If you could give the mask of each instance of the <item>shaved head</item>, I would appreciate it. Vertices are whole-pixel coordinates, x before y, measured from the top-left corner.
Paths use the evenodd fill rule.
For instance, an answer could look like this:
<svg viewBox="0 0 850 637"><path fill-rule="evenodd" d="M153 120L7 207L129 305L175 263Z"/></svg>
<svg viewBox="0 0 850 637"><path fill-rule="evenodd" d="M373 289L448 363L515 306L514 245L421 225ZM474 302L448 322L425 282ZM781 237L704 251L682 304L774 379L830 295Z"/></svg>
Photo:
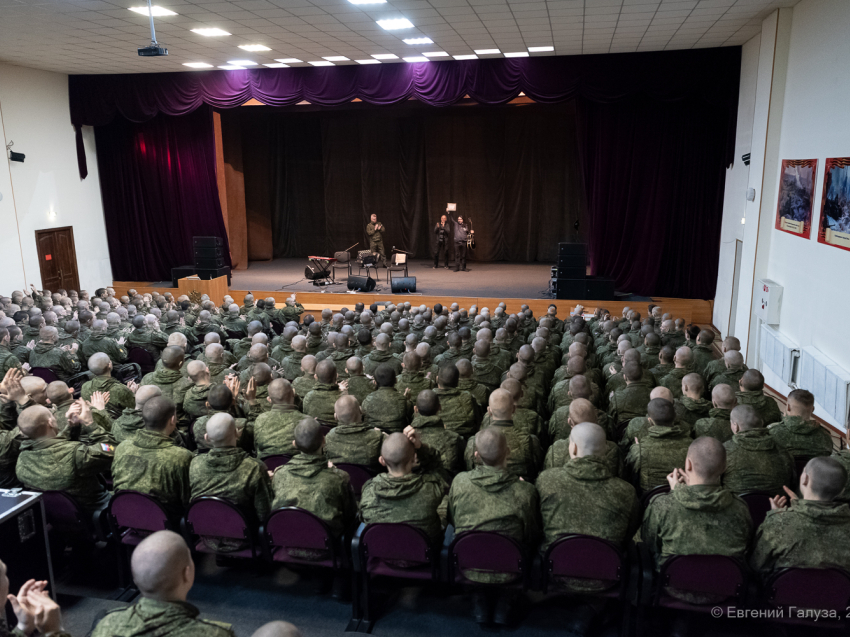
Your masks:
<svg viewBox="0 0 850 637"><path fill-rule="evenodd" d="M492 392L489 398L489 411L494 420L512 420L515 409L514 401L510 393L506 390L500 388Z"/></svg>
<svg viewBox="0 0 850 637"><path fill-rule="evenodd" d="M569 437L570 443L576 445L575 457L595 456L600 457L604 457L607 452L605 431L597 424L589 422L581 422L572 428Z"/></svg>
<svg viewBox="0 0 850 637"><path fill-rule="evenodd" d="M135 408L140 411L148 401L153 398L162 396L162 392L159 386L153 385L145 385L138 388L135 394Z"/></svg>
<svg viewBox="0 0 850 637"><path fill-rule="evenodd" d="M475 442L476 452L484 464L488 466L497 466L503 463L507 456L508 448L506 437L499 427L489 427L478 432L475 436Z"/></svg>
<svg viewBox="0 0 850 637"><path fill-rule="evenodd" d="M273 404L292 404L294 401L294 391L290 382L285 379L274 379L269 383L268 390L268 394Z"/></svg>
<svg viewBox="0 0 850 637"><path fill-rule="evenodd" d="M29 439L38 439L48 436L51 432L50 427L52 416L50 410L43 406L39 405L29 407L22 411L18 419L18 427L22 435Z"/></svg>
<svg viewBox="0 0 850 637"><path fill-rule="evenodd" d="M190 575L189 587L194 577L194 567L189 549L181 536L171 531L158 531L149 536L138 545L132 555L131 564L133 579L142 596L164 600L169 598L185 584L184 579L188 571Z"/></svg>
<svg viewBox="0 0 850 637"><path fill-rule="evenodd" d="M193 360L188 363L187 368L187 373L189 377L193 382L197 382L201 380L207 370L207 365L201 361Z"/></svg>
<svg viewBox="0 0 850 637"><path fill-rule="evenodd" d="M718 481L726 468L726 450L721 442L715 438L707 436L701 436L690 444L686 459L692 463L694 473L701 479L708 483Z"/></svg>
<svg viewBox="0 0 850 637"><path fill-rule="evenodd" d="M361 409L358 401L356 397L349 395L343 395L334 403L334 414L338 425L345 425L361 421Z"/></svg>
<svg viewBox="0 0 850 637"><path fill-rule="evenodd" d="M730 415L730 423L736 425L740 431L746 431L758 429L764 426L763 420L755 409L750 405L738 405L731 410Z"/></svg>
<svg viewBox="0 0 850 637"><path fill-rule="evenodd" d="M324 359L316 365L316 377L319 382L325 384L332 384L336 382L337 376L337 372L336 367L333 361L329 359Z"/></svg>
<svg viewBox="0 0 850 637"><path fill-rule="evenodd" d="M817 498L821 501L832 501L843 491L847 481L847 473L842 464L832 457L824 456L811 459L805 466L804 472L809 478L809 487Z"/></svg>
<svg viewBox="0 0 850 637"><path fill-rule="evenodd" d="M301 420L295 428L294 437L295 444L297 449L306 454L315 455L320 452L324 441L320 425L316 419L312 418L306 418Z"/></svg>
<svg viewBox="0 0 850 637"><path fill-rule="evenodd" d="M675 402L674 401L674 397L671 390L664 386L660 386L652 389L650 393L650 400L658 398L666 400L671 403Z"/></svg>
<svg viewBox="0 0 850 637"><path fill-rule="evenodd" d="M729 350L724 355L724 362L727 368L727 369L738 370L742 368L744 364L744 358L740 351L734 350Z"/></svg>
<svg viewBox="0 0 850 637"><path fill-rule="evenodd" d="M179 370L183 363L185 358L185 352L181 347L169 346L162 351L161 358L164 367L174 371Z"/></svg>
<svg viewBox="0 0 850 637"><path fill-rule="evenodd" d="M273 621L261 626L258 630L253 633L251 637L302 637L302 634L296 626L288 622L282 621Z"/></svg>
<svg viewBox="0 0 850 637"><path fill-rule="evenodd" d="M46 394L51 403L56 404L62 403L73 398L72 393L69 393L69 387L64 381L53 381L47 385Z"/></svg>
<svg viewBox="0 0 850 637"><path fill-rule="evenodd" d="M440 411L440 403L438 395L432 390L428 389L419 392L416 401L416 405L418 413L423 416L434 416Z"/></svg>
<svg viewBox="0 0 850 637"><path fill-rule="evenodd" d="M596 408L590 401L584 398L576 398L569 404L569 417L572 423L597 423L598 417Z"/></svg>
<svg viewBox="0 0 850 637"><path fill-rule="evenodd" d="M207 439L214 448L223 447L232 447L236 445L237 437L237 432L235 420L230 414L224 413L216 413L211 416L207 422L205 435Z"/></svg>
<svg viewBox="0 0 850 637"><path fill-rule="evenodd" d="M346 364L346 369L350 377L351 376L357 376L363 374L363 364L360 358L355 356L347 359Z"/></svg>
<svg viewBox="0 0 850 637"><path fill-rule="evenodd" d="M413 460L415 456L415 448L412 442L402 433L391 433L384 441L381 448L381 455L389 469L398 470Z"/></svg>
<svg viewBox="0 0 850 637"><path fill-rule="evenodd" d="M717 408L730 410L736 407L737 403L736 395L734 390L731 386L722 383L714 387L712 391L712 400Z"/></svg>

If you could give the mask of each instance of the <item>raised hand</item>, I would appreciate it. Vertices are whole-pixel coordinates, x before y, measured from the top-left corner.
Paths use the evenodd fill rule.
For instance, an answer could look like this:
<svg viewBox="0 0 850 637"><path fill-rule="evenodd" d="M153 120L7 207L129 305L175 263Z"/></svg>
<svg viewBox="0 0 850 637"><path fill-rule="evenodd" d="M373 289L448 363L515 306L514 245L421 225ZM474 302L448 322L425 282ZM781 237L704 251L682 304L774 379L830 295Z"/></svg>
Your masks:
<svg viewBox="0 0 850 637"><path fill-rule="evenodd" d="M126 385L129 390L134 394L136 393L140 386L136 381L135 381L130 380Z"/></svg>
<svg viewBox="0 0 850 637"><path fill-rule="evenodd" d="M62 625L61 610L58 604L48 596L46 591L33 588L26 595L27 604L31 608L33 612L35 628L43 635L48 635L60 632L64 630ZM47 581L42 583L46 585Z"/></svg>
<svg viewBox="0 0 850 637"><path fill-rule="evenodd" d="M249 403L255 401L257 392L255 378L254 380L253 375L248 381L245 391L245 396Z"/></svg>
<svg viewBox="0 0 850 637"><path fill-rule="evenodd" d="M92 395L90 401L90 406L96 409L100 410L104 410L108 401L109 403L110 393L106 392L95 391Z"/></svg>
<svg viewBox="0 0 850 637"><path fill-rule="evenodd" d="M26 348L30 350L34 349L36 345L36 341L35 340L31 340L26 344Z"/></svg>
<svg viewBox="0 0 850 637"><path fill-rule="evenodd" d="M419 431L409 424L403 431L404 435L409 439L416 449L419 449L421 446L421 440Z"/></svg>
<svg viewBox="0 0 850 637"><path fill-rule="evenodd" d="M119 337L116 342L119 346L123 346L126 342L126 338L122 336L123 337Z"/></svg>

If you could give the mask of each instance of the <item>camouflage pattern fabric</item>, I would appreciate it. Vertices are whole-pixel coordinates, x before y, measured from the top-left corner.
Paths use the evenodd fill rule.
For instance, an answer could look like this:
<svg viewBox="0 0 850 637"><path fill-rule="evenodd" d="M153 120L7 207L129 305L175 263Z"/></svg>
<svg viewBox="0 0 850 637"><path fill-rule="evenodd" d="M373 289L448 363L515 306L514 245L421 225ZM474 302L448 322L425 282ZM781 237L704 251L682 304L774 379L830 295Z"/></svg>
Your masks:
<svg viewBox="0 0 850 637"><path fill-rule="evenodd" d="M724 443L727 455L727 464L723 479L723 485L734 493L739 494L751 491L766 491L774 495L784 495L783 486L796 489L795 468L792 456L778 444L766 429L761 428L737 433Z"/></svg>
<svg viewBox="0 0 850 637"><path fill-rule="evenodd" d="M768 431L777 443L784 448L796 458L809 458L817 456L827 456L832 454L833 450L832 438L828 431L815 421L805 421L795 416L785 416L781 421L769 426Z"/></svg>
<svg viewBox="0 0 850 637"><path fill-rule="evenodd" d="M264 458L271 455L291 455L299 452L292 445L294 438L294 432L297 425L306 416L292 405L284 404L276 404L271 406L270 410L258 416L253 424L254 450L258 458Z"/></svg>
<svg viewBox="0 0 850 637"><path fill-rule="evenodd" d="M199 610L186 602L169 602L143 597L133 605L109 611L92 632L90 637L134 637L144 635L167 635L171 637L236 637L229 624L198 619Z"/></svg>
<svg viewBox="0 0 850 637"><path fill-rule="evenodd" d="M402 432L412 419L413 413L413 406L409 399L391 387L381 387L367 397L362 404L362 409L365 423L370 426L379 428L386 433Z"/></svg>

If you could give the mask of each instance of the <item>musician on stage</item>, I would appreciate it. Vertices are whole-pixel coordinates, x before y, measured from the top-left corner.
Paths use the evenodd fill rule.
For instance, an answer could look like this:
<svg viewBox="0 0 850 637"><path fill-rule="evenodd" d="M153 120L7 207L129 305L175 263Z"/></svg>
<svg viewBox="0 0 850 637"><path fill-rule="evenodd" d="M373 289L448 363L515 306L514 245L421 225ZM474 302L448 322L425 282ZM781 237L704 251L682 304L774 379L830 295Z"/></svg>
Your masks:
<svg viewBox="0 0 850 637"><path fill-rule="evenodd" d="M453 228L453 235L455 254L455 266L454 271L468 271L466 267L467 247L468 240L474 232L469 225L465 223L462 215L458 215L457 220Z"/></svg>
<svg viewBox="0 0 850 637"><path fill-rule="evenodd" d="M441 252L445 252L445 269L449 269L448 263L449 261L449 246L453 231L451 223L445 213L436 224L434 229L437 239L437 244L434 256L434 269L439 268L439 257Z"/></svg>
<svg viewBox="0 0 850 637"><path fill-rule="evenodd" d="M384 247L382 234L385 228L382 223L378 222L376 214L371 214L370 221L366 228L366 233L369 239L369 250L373 253L379 254L383 261L382 265L386 266L386 252Z"/></svg>

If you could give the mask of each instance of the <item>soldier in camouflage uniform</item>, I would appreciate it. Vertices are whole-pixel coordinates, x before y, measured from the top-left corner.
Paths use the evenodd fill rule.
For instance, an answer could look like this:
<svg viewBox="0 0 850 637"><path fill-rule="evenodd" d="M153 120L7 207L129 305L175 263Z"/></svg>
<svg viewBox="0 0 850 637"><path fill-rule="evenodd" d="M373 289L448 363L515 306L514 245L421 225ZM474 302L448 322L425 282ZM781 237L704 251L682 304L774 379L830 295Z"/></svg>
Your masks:
<svg viewBox="0 0 850 637"><path fill-rule="evenodd" d="M711 390L719 384L725 384L736 390L739 388L740 381L747 369L744 363L743 355L739 352L733 350L726 353L723 359L720 359L725 365L724 369L720 372L713 373L709 386Z"/></svg>
<svg viewBox="0 0 850 637"><path fill-rule="evenodd" d="M347 383L347 390L348 394L355 397L360 405L376 388L375 382L364 374L362 361L358 356L353 356L346 361Z"/></svg>
<svg viewBox="0 0 850 637"><path fill-rule="evenodd" d="M791 497L790 501L784 496L773 498L771 504L773 510L769 512L758 530L750 562L753 568L766 580L776 571L786 568L839 568L845 571L850 570L850 507L838 499L847 481L847 473L839 461L828 457L818 457L809 461L800 477L799 488L802 498Z"/></svg>
<svg viewBox="0 0 850 637"><path fill-rule="evenodd" d="M446 428L457 433L466 440L479 429L480 412L477 402L468 392L464 392L458 389L459 375L457 367L453 364L448 364L441 367L438 374L438 388L435 392L439 398L441 407L441 416Z"/></svg>
<svg viewBox="0 0 850 637"><path fill-rule="evenodd" d="M704 382L701 376L695 373L692 373L685 376L682 380L682 396L675 400L676 411L680 420L685 422L692 426L700 419L707 417L712 407L711 402L703 398L704 388Z"/></svg>
<svg viewBox="0 0 850 637"><path fill-rule="evenodd" d="M485 411L488 404L489 392L488 388L477 381L474 377L472 364L469 360L461 358L455 364L459 373L458 389L469 393L475 400L480 410ZM439 371L439 367L437 373L433 375L435 379Z"/></svg>
<svg viewBox="0 0 850 637"><path fill-rule="evenodd" d="M21 369L21 361L14 355L10 349L10 337L8 329L4 327L0 327L0 375L4 376L11 369Z"/></svg>
<svg viewBox="0 0 850 637"><path fill-rule="evenodd" d="M69 439L77 436L60 437L56 420L47 408L36 405L29 407L22 412L18 421L21 436L26 439L21 443L16 469L17 478L27 489L64 491L73 497L86 512L92 513L106 507L110 494L97 479L98 474L108 470L113 462L113 439L106 431L94 424L89 407L80 400L69 415L69 426L76 429L86 427L88 445L76 440Z"/></svg>
<svg viewBox="0 0 850 637"><path fill-rule="evenodd" d="M675 359L675 350L671 347L666 346L661 348L659 355L659 363L650 369L650 372L655 376L657 385L663 385L667 375L675 368L674 357Z"/></svg>
<svg viewBox="0 0 850 637"><path fill-rule="evenodd" d="M334 537L338 538L354 525L357 506L348 474L334 467L329 467L324 454L324 438L318 421L313 418L305 418L295 428L295 446L300 453L294 456L291 461L275 470L272 482L274 494L273 508L292 506L300 507L314 514L327 524ZM324 552L317 552L312 556L319 558L324 557ZM309 559L312 555L306 554L304 558Z"/></svg>
<svg viewBox="0 0 850 637"><path fill-rule="evenodd" d="M294 439L294 431L297 423L307 417L295 408L295 395L291 384L283 379L275 379L268 385L268 399L271 405L271 409L257 417L253 425L254 443L254 450L258 458L264 458L272 455L291 454L295 453L292 443Z"/></svg>
<svg viewBox="0 0 850 637"><path fill-rule="evenodd" d="M724 443L732 438L732 432L730 426L730 413L737 405L737 400L733 388L725 384L718 384L712 391L712 408L708 411L708 416L700 419L693 425L694 437L707 435L715 438Z"/></svg>
<svg viewBox="0 0 850 637"><path fill-rule="evenodd" d="M812 418L814 410L814 395L806 390L796 389L789 393L786 406L786 412L781 421L773 423L767 428L772 438L797 459L831 455L833 451L833 445L832 438L828 431ZM772 398L766 397L770 401L775 403ZM748 374L757 370L748 370Z"/></svg>
<svg viewBox="0 0 850 637"><path fill-rule="evenodd" d="M305 307L296 301L295 293L290 298L286 299L284 307L280 310L282 320L286 322L293 321L298 323L302 314L305 312Z"/></svg>
<svg viewBox="0 0 850 637"><path fill-rule="evenodd" d="M416 429L419 437L436 455L439 460L440 466L439 474L448 485L455 474L462 470L462 458L465 446L462 437L457 433L446 428L440 415L440 403L439 398L433 390L423 390L417 397L414 416L411 426Z"/></svg>
<svg viewBox="0 0 850 637"><path fill-rule="evenodd" d="M736 395L739 405L746 404L753 406L759 414L763 422L769 425L779 422L782 418L782 414L776 401L771 397L764 394L764 378L760 371L753 369L746 371L739 382L739 390Z"/></svg>
<svg viewBox="0 0 850 637"><path fill-rule="evenodd" d="M327 426L335 426L334 413L334 404L341 394L337 381L337 375L336 368L333 362L329 360L325 360L316 365L316 383L313 388L304 398L302 411L308 416L315 418Z"/></svg>
<svg viewBox="0 0 850 637"><path fill-rule="evenodd" d="M107 392L111 395L105 409L113 420L118 418L125 409L132 409L135 405L135 399L133 391L112 376L113 363L106 353L95 353L88 360L88 369L96 376L82 385L81 397L85 400L90 400L94 392Z"/></svg>
<svg viewBox="0 0 850 637"><path fill-rule="evenodd" d="M184 351L180 347L170 346L162 351L161 360L164 368L145 375L140 386L155 385L161 389L162 395L172 400L177 408L178 428L183 432L188 432L190 421L183 408L183 403L186 393L192 385L191 380L183 376L181 372L185 357Z"/></svg>
<svg viewBox="0 0 850 637"><path fill-rule="evenodd" d="M395 390L396 380L396 374L389 365L383 364L378 366L374 373L377 389L364 400L362 407L366 424L370 426L379 428L386 433L401 432L409 425L413 415L413 406L408 396Z"/></svg>
<svg viewBox="0 0 850 637"><path fill-rule="evenodd" d="M251 377L255 366L259 364L266 364L270 368L278 368L281 363L269 357L268 352L268 346L264 343L255 343L250 349L248 354L242 359L236 369L241 371L239 378L241 383L245 385ZM261 338L267 339L265 334L255 335L255 339Z"/></svg>
<svg viewBox="0 0 850 637"><path fill-rule="evenodd" d="M102 320L97 320L93 322L92 333L88 339L83 343L80 349L80 355L83 360L88 360L95 354L100 352L106 354L111 360L115 364L127 362L128 354L124 346L125 338L121 337L115 340L107 336L107 323Z"/></svg>
<svg viewBox="0 0 850 637"><path fill-rule="evenodd" d="M301 404L306 396L315 386L317 382L315 374L317 363L316 358L312 355L308 354L303 358L301 363L303 374L297 378L291 383L298 399L297 404Z"/></svg>
<svg viewBox="0 0 850 637"><path fill-rule="evenodd" d="M404 353L402 361L403 372L398 376L395 388L400 394L404 395L406 390L410 389L409 396L414 401L421 391L433 389L436 385L434 381L421 371L422 363L421 357L415 351Z"/></svg>
<svg viewBox="0 0 850 637"><path fill-rule="evenodd" d="M374 375L375 371L380 364L387 364L391 366L397 375L401 374L403 370L400 360L394 357L390 349L390 340L388 335L381 333L375 339L375 349L363 359L365 373L369 375Z"/></svg>
<svg viewBox="0 0 850 637"><path fill-rule="evenodd" d="M461 350L463 342L458 332L450 332L447 337L448 349L439 355L433 361L440 367L446 364L455 363L463 357Z"/></svg>
<svg viewBox="0 0 850 637"><path fill-rule="evenodd" d="M692 350L693 354L694 367L694 371L704 377L706 367L716 359L713 347L714 337L714 332L707 330L701 330L697 336L695 345Z"/></svg>
<svg viewBox="0 0 850 637"><path fill-rule="evenodd" d="M227 331L229 337L233 337L233 334L238 335L238 338L242 338L248 335L247 329L248 323L240 315L239 305L231 304L228 308L228 312L222 320L222 325Z"/></svg>
<svg viewBox="0 0 850 637"><path fill-rule="evenodd" d="M505 390L510 393L516 407L513 417L514 426L519 430L524 431L540 438L541 434L545 433L543 425L543 421L537 413L530 409L518 406L522 403L523 391L521 384L513 378L509 378L501 383L500 388ZM482 420L481 429L485 428L491 424L491 416L486 412Z"/></svg>
<svg viewBox="0 0 850 637"><path fill-rule="evenodd" d="M131 563L133 579L142 596L134 605L108 611L92 632L90 637L115 637L119 635L168 635L172 637L236 637L229 624L198 619L199 610L185 601L194 581L194 566L189 549L181 536L171 531L159 531L144 539L133 552Z"/></svg>
<svg viewBox="0 0 850 637"><path fill-rule="evenodd" d="M642 348L638 348L641 354L641 365L645 369L651 370L661 364L660 358L661 346L661 340L659 336L653 332L649 332L644 338L644 342Z"/></svg>
<svg viewBox="0 0 850 637"><path fill-rule="evenodd" d="M485 337L475 342L472 359L473 376L476 381L487 388L488 394L494 390L499 388L501 381L502 370L497 366L491 355L490 343Z"/></svg>
<svg viewBox="0 0 850 637"><path fill-rule="evenodd" d="M684 346L677 349L674 358L675 368L666 374L660 382L660 384L668 388L673 394L674 398L678 398L682 396L682 389L681 382L684 376L694 371L693 364L693 354L689 347Z"/></svg>
<svg viewBox="0 0 850 637"><path fill-rule="evenodd" d="M185 448L175 446L171 436L176 429L176 407L172 401L164 396L148 399L141 411L145 427L129 440L117 447L112 468L114 490L129 489L149 494L161 502L169 514L177 518L183 513L190 500L189 467L193 454Z"/></svg>
<svg viewBox="0 0 850 637"><path fill-rule="evenodd" d="M240 382L234 377L230 377L222 384L216 384L209 390L207 403L208 407L208 414L199 418L192 424L191 434L199 450L211 448L205 440L206 424L214 413L228 413L235 418L237 427L240 431L240 446L249 451L253 448L254 440L252 424L249 420L250 412L250 406L240 395Z"/></svg>
<svg viewBox="0 0 850 637"><path fill-rule="evenodd" d="M438 475L431 473L414 472L414 465L418 462L421 467L435 462L434 453L419 437L417 429L408 429L406 433L393 433L383 441L380 454L380 463L387 468L387 473L379 474L364 485L361 497L360 510L361 520L365 523L405 523L420 529L426 533L436 547L443 540L443 524L439 511L446 493L446 484Z"/></svg>
<svg viewBox="0 0 850 637"><path fill-rule="evenodd" d="M65 351L56 344L58 337L58 330L54 327L42 327L40 333L40 341L29 354L28 361L32 368L40 367L50 369L60 380L67 381L72 376L80 371L80 364L74 355L75 351Z"/></svg>
<svg viewBox="0 0 850 637"><path fill-rule="evenodd" d="M165 335L169 337L176 333L180 333L185 337L187 342L190 347L194 347L198 342L193 329L180 324L180 314L175 310L170 310L166 312L166 323L162 330Z"/></svg>
<svg viewBox="0 0 850 637"><path fill-rule="evenodd" d="M291 344L293 352L281 361L280 372L282 376L291 382L303 375L302 362L307 353L306 339L303 335L297 335L292 338Z"/></svg>
<svg viewBox="0 0 850 637"><path fill-rule="evenodd" d="M635 362L628 362L624 368L624 376L627 383L625 387L610 394L608 412L613 423L617 423L644 415L649 402L652 389L646 381L642 379L642 371L639 364Z"/></svg>
<svg viewBox="0 0 850 637"><path fill-rule="evenodd" d="M193 360L186 364L187 376L192 385L186 391L183 401L183 410L188 420L192 422L199 418L208 414L208 410L207 403L209 392L212 387L209 368L203 361Z"/></svg>
<svg viewBox="0 0 850 637"><path fill-rule="evenodd" d="M725 467L725 450L718 440L708 437L702 437L690 444L683 470L678 469L671 473L667 480L671 487L671 492L654 497L645 512L640 536L655 559L656 571L669 558L676 555L724 555L744 561L752 533L752 523L747 505L720 484ZM695 594L668 588L668 593L689 603L709 604L721 601L709 595Z"/></svg>
<svg viewBox="0 0 850 637"><path fill-rule="evenodd" d="M734 408L731 412L730 430L734 434L731 439L724 443L727 459L726 470L723 476L723 485L734 493L740 494L752 491L766 491L774 495L782 494L784 486L793 485L796 472L792 456L769 435L756 411L749 405L742 405Z"/></svg>
<svg viewBox="0 0 850 637"><path fill-rule="evenodd" d="M117 444L134 438L136 434L144 428L144 421L142 415L142 410L146 402L152 398L161 396L161 390L155 386L145 386L138 389L135 395L135 407L124 409L120 417L113 421L110 432L113 436ZM171 437L174 444L182 446L183 440L179 432L175 430Z"/></svg>
<svg viewBox="0 0 850 637"><path fill-rule="evenodd" d="M222 383L227 376L233 374L233 370L228 365L225 359L225 351L221 344L217 343L212 343L206 346L204 357L206 363L210 374L210 380L211 384Z"/></svg>
<svg viewBox="0 0 850 637"><path fill-rule="evenodd" d="M549 447L544 460L544 469L562 467L571 459L569 440L573 430L578 424L585 423L597 424L597 410L587 399L579 398L572 402L568 409L569 413L566 426L569 430L564 438L558 439ZM607 439L603 456L611 474L618 477L623 475L623 465L620 450L617 444Z"/></svg>
<svg viewBox="0 0 850 637"><path fill-rule="evenodd" d="M633 477L633 483L644 492L663 484L667 475L676 468L684 466L685 460L691 440L690 431L675 423L675 411L671 402L661 398L650 400L646 413L651 424L645 437L632 445L626 458L626 465Z"/></svg>
<svg viewBox="0 0 850 637"><path fill-rule="evenodd" d="M363 466L374 472L381 472L381 466L378 460L382 441L387 437L381 430L363 423L362 411L358 402L352 395L342 395L336 402L334 408L334 415L338 424L326 435L325 448L325 455L327 460L335 464L340 463L355 464Z"/></svg>
<svg viewBox="0 0 850 637"><path fill-rule="evenodd" d="M148 351L151 355L154 361L159 360L161 353L167 346L167 336L160 331L158 327L158 323L152 322L149 327L144 316L138 315L133 319L134 330L130 334L127 340L127 348L137 347Z"/></svg>
<svg viewBox="0 0 850 637"><path fill-rule="evenodd" d="M732 336L728 336L722 341L721 348L722 358L714 360L707 364L703 376L710 387L714 387L714 380L716 376L727 373L727 366L725 356L728 352L733 351L740 352L741 346L739 339ZM747 371L747 367L744 363L742 366L743 371ZM736 382L733 389L737 390L738 386Z"/></svg>
<svg viewBox="0 0 850 637"><path fill-rule="evenodd" d="M263 324L259 321L252 321L246 326L247 336L237 339L227 339L226 343L228 347L232 352L234 357L238 360L244 357L248 352L250 348L254 343L254 336L263 332Z"/></svg>
<svg viewBox="0 0 850 637"><path fill-rule="evenodd" d="M292 339L298 335L298 330L296 326L289 325L284 327L282 334L272 339L272 346L271 357L281 362L282 370L286 358L294 353L294 349L292 345ZM300 370L300 359L298 362L298 370Z"/></svg>

